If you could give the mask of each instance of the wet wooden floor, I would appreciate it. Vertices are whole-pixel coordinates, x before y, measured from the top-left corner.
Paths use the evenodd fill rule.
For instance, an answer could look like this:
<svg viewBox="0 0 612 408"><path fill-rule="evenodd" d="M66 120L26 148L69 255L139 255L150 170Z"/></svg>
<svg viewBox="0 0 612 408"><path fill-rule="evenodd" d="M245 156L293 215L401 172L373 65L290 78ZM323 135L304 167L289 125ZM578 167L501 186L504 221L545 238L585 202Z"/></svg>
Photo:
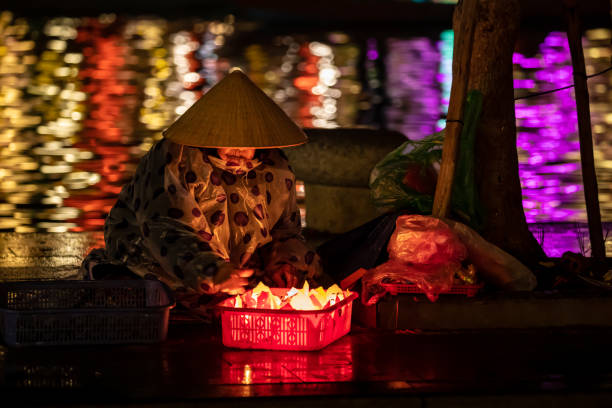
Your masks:
<svg viewBox="0 0 612 408"><path fill-rule="evenodd" d="M569 328L518 330L490 330L449 332L384 331L354 327L352 333L318 352L298 352L246 351L226 348L222 345L218 327L180 319L178 314L172 321L167 341L154 345L0 348L0 401L19 401L11 406L102 406L262 406L292 407L297 406L371 407L382 406L420 407L453 406L471 407L612 406L612 328ZM100 244L100 234L0 234L0 280L75 278L78 265L88 249Z"/></svg>
<svg viewBox="0 0 612 408"><path fill-rule="evenodd" d="M90 249L103 244L103 233L29 233L25 234L13 233L0 233L0 281L6 280L35 279L73 279L78 278L77 272L82 260Z"/></svg>
<svg viewBox="0 0 612 408"><path fill-rule="evenodd" d="M25 404L121 404L132 403L169 405L207 403L246 404L248 399L272 401L280 398L292 407L295 403L325 406L330 399L350 400L359 405L376 399L389 400L389 405L420 406L429 402L473 400L472 406L485 406L497 397L508 402L503 406L514 406L510 401L556 401L561 405L569 401L612 403L612 356L608 349L612 339L612 330L584 329L426 333L380 331L356 328L350 334L318 352L289 352L240 350L223 347L217 330L205 324L171 324L168 341L155 345L1 348L2 379L0 395Z"/></svg>

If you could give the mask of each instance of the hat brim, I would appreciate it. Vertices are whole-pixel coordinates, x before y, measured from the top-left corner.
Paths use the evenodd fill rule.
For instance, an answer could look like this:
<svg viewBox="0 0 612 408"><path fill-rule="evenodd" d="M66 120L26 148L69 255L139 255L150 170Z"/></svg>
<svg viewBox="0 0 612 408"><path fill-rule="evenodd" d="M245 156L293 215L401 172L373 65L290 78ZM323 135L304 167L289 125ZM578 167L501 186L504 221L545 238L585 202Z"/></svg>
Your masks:
<svg viewBox="0 0 612 408"><path fill-rule="evenodd" d="M278 148L296 146L306 143L308 139L304 132L295 124L279 106L240 71L233 71L205 94L168 128L163 133L164 137L176 143L197 147L212 148Z"/></svg>

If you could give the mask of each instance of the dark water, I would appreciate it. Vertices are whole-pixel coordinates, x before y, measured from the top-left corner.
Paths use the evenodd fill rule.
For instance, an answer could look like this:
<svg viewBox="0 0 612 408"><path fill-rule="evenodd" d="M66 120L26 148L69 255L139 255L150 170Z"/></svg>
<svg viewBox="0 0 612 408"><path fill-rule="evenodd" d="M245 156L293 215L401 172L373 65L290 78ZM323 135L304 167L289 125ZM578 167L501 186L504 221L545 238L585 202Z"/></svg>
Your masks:
<svg viewBox="0 0 612 408"><path fill-rule="evenodd" d="M347 32L271 33L248 21L236 21L232 15L220 21L193 20L175 21L102 15L97 18L16 18L7 11L0 18L0 231L99 231L121 187L134 170L138 160L161 135L161 131L222 77L231 66L239 66L303 127L373 126L397 129L413 140L421 138L441 128L446 112L451 81L452 31L444 30L416 35L368 35ZM579 164L575 103L571 89L539 97L516 101L520 169L526 215L530 223L566 222L554 234L549 226L543 243L549 253L564 248L575 250L580 241L580 223L586 220ZM514 57L516 97L572 83L569 51L564 33L551 32L530 40L529 51L517 50ZM596 160L603 220L612 222L612 115L610 108L612 73L589 79ZM588 74L607 68L611 54L609 29L587 30L583 41ZM537 235L542 236L540 224L533 224Z"/></svg>

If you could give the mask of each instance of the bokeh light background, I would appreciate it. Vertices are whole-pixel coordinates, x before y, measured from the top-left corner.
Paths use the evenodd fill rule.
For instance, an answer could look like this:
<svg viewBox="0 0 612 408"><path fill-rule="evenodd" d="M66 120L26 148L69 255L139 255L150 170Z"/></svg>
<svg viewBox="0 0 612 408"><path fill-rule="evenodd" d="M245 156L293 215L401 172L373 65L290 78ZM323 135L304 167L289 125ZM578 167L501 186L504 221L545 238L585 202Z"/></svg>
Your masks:
<svg viewBox="0 0 612 408"><path fill-rule="evenodd" d="M130 177L138 161L171 122L225 75L231 66L239 66L301 126L328 128L358 126L396 129L412 139L421 139L443 127L450 92L453 33L449 29L417 36L354 34L350 32L289 33L275 34L258 32L258 25L229 16L219 20L140 18L105 14L95 17L71 18L22 18L7 11L0 13L0 231L31 232L99 231L124 182ZM528 221L549 255L556 256L566 250L585 246L586 218L581 179L575 102L572 89L516 101L517 137L524 207ZM515 51L514 58L515 97L572 84L572 69L566 34L552 31L530 39L530 52ZM602 215L607 231L612 221L612 72L589 80L596 166ZM588 75L610 66L612 32L606 28L587 30L583 39ZM608 251L612 251L611 238L607 242Z"/></svg>

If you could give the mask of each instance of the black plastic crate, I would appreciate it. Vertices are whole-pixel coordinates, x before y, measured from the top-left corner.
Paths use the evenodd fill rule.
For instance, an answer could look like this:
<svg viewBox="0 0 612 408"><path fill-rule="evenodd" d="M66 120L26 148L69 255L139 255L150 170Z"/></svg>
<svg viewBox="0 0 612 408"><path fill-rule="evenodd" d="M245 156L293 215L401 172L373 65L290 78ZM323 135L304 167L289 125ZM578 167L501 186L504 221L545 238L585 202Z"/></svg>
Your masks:
<svg viewBox="0 0 612 408"><path fill-rule="evenodd" d="M118 281L29 281L0 283L0 328L5 343L10 346L31 345L117 344L122 343L149 343L163 341L167 335L169 312L176 302L168 288L159 281L137 280L130 281L120 280Z"/></svg>

